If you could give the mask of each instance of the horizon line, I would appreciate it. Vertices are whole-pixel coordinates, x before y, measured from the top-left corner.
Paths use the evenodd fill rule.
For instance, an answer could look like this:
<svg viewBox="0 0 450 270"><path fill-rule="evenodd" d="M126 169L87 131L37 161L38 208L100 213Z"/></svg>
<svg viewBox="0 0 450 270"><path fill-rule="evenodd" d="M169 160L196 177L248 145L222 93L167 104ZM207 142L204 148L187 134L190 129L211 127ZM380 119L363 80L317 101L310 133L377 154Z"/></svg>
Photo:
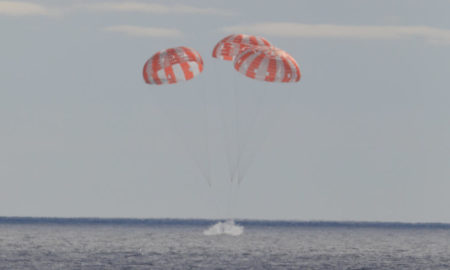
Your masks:
<svg viewBox="0 0 450 270"><path fill-rule="evenodd" d="M0 224L49 224L72 225L76 224L83 225L175 225L209 225L210 223L227 220L231 218L172 218L168 217L164 218L143 218L121 217L48 217L18 216L0 216ZM257 219L235 218L234 221L242 225L253 226L272 226L311 227L332 227L377 228L435 228L450 229L450 223L440 222L415 222L393 221L363 221L349 220L345 221L327 220L303 220L273 219Z"/></svg>

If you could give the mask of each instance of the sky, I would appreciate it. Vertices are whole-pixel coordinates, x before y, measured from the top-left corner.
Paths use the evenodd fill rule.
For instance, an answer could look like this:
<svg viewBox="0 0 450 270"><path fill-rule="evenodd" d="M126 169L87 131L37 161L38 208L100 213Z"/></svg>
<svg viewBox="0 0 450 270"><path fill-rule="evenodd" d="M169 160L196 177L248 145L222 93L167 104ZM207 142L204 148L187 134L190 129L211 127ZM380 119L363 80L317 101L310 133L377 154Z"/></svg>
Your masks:
<svg viewBox="0 0 450 270"><path fill-rule="evenodd" d="M301 220L433 222L449 222L450 188L450 26L448 0L378 0L308 1L304 0L250 1L187 0L182 1L0 1L0 216L183 218L230 218ZM236 72L231 65L211 57L213 46L230 33L245 33L264 37L293 56L299 64L303 76L299 83L286 85L256 82ZM266 112L248 140L255 143L254 158L240 185L228 181L226 138L232 126L221 125L221 93L242 93L240 106L242 130L251 119L247 114L258 99L259 88L268 93L262 107ZM142 68L146 60L159 50L182 45L194 48L204 57L205 69L201 75L186 83L168 86L146 85L142 77ZM202 175L202 168L213 169L210 186ZM225 114L236 112L225 106ZM275 116L271 118L272 107L277 107Z"/></svg>

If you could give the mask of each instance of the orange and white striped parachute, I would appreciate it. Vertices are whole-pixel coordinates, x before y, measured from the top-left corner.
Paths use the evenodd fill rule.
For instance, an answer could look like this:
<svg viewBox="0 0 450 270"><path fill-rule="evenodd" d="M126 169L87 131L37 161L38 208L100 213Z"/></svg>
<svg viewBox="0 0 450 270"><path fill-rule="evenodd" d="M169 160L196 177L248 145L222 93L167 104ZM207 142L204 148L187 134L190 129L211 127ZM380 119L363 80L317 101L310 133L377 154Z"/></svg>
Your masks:
<svg viewBox="0 0 450 270"><path fill-rule="evenodd" d="M234 64L235 69L246 76L253 79L271 82L298 82L301 76L299 67L295 59L286 52L278 48L272 47L259 46L259 47L248 48L237 55Z"/></svg>
<svg viewBox="0 0 450 270"><path fill-rule="evenodd" d="M203 69L203 60L198 52L191 48L181 46L179 47L171 48L157 52L146 62L143 68L143 76L146 83L151 84L171 84L189 80L201 73Z"/></svg>
<svg viewBox="0 0 450 270"><path fill-rule="evenodd" d="M266 46L270 47L271 45L267 40L261 37L243 34L233 34L224 38L217 43L213 50L212 55L214 58L218 58L224 60L230 61L234 59L239 53L246 49L250 47L257 46Z"/></svg>

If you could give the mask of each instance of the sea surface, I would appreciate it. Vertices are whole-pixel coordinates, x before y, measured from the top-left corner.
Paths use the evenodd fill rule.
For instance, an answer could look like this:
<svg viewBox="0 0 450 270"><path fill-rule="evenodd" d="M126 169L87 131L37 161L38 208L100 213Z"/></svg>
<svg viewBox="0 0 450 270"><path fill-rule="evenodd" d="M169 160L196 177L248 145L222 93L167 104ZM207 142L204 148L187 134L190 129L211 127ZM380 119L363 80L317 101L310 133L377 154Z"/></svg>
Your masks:
<svg viewBox="0 0 450 270"><path fill-rule="evenodd" d="M224 222L213 220L139 219L34 218L0 217L0 269L213 269L450 269L450 224L367 223L353 222L301 222L240 220Z"/></svg>

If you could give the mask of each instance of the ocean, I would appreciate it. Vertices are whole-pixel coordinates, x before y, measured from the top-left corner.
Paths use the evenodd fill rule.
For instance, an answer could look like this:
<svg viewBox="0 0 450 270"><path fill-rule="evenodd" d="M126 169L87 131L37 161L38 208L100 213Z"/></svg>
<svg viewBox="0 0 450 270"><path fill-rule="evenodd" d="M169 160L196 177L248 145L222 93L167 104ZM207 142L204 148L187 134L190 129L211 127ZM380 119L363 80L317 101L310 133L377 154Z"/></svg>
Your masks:
<svg viewBox="0 0 450 270"><path fill-rule="evenodd" d="M356 222L303 222L238 220L234 222L221 222L217 220L183 219L106 219L84 218L34 218L0 217L0 269L180 269L450 269L450 224L427 224Z"/></svg>

